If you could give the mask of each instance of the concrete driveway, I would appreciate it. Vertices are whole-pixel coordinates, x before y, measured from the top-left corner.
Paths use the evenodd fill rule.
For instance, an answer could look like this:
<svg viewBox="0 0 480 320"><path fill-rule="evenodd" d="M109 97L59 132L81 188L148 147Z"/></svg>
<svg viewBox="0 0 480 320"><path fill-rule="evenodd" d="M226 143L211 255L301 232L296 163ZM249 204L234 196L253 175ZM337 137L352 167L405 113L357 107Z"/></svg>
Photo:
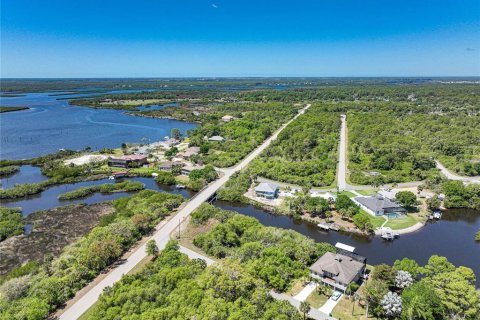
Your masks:
<svg viewBox="0 0 480 320"><path fill-rule="evenodd" d="M313 282L309 282L302 290L302 291L293 297L295 299L301 302L305 301L312 292L316 289L317 285L317 284Z"/></svg>
<svg viewBox="0 0 480 320"><path fill-rule="evenodd" d="M343 293L335 302L333 299L329 298L321 308L319 308L319 311L328 315L330 315L334 308L337 304L343 297Z"/></svg>

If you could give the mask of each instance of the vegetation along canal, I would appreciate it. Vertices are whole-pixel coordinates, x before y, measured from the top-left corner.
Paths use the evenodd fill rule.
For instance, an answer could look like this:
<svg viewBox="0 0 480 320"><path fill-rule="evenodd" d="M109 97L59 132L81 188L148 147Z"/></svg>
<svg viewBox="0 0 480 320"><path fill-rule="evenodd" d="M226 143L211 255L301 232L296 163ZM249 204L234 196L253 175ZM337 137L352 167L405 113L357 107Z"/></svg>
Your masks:
<svg viewBox="0 0 480 320"><path fill-rule="evenodd" d="M294 230L319 242L328 242L332 244L341 242L355 247L357 253L368 258L368 264L375 264L385 263L391 265L395 260L407 257L415 260L420 264L425 264L433 254L447 257L452 263L469 267L473 269L477 276L477 287L479 286L480 270L480 248L473 238L480 224L480 211L461 209L451 209L444 212L441 220L437 222L428 224L416 232L403 235L395 241L385 241L378 237L366 237L355 234L346 234L332 231L328 232L320 230L316 225L303 220L296 220L288 216L271 214L247 204L218 201L214 204L223 209L236 211L242 214L256 218L264 225L274 227Z"/></svg>

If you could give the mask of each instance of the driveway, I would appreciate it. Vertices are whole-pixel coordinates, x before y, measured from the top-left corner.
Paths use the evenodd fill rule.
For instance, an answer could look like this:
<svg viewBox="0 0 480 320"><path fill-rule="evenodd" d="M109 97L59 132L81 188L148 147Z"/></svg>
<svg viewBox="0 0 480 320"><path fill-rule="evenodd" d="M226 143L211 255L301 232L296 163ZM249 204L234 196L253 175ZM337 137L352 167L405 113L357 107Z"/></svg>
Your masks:
<svg viewBox="0 0 480 320"><path fill-rule="evenodd" d="M317 285L317 284L313 282L309 282L302 290L302 291L293 297L295 299L301 302L305 301L312 292L316 289Z"/></svg>
<svg viewBox="0 0 480 320"><path fill-rule="evenodd" d="M338 301L335 301L332 299L331 298L325 302L325 304L320 308L319 309L320 312L330 315L334 308L337 304L343 297L343 293L337 300Z"/></svg>

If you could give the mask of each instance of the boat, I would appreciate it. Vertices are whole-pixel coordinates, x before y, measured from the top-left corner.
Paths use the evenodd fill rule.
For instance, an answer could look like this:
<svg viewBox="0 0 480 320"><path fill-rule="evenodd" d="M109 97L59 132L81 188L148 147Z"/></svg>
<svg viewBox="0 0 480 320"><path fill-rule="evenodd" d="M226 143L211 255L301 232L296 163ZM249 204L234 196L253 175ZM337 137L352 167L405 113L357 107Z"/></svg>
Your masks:
<svg viewBox="0 0 480 320"><path fill-rule="evenodd" d="M320 228L320 229L328 231L329 229L330 231L330 226L326 224L319 223L319 224L316 225Z"/></svg>
<svg viewBox="0 0 480 320"><path fill-rule="evenodd" d="M435 211L434 213L433 211L432 217L437 220L441 219L442 215L443 214L439 211Z"/></svg>
<svg viewBox="0 0 480 320"><path fill-rule="evenodd" d="M381 231L382 232L381 237L385 240L391 241L395 239L395 238L399 236L399 234L398 232L394 232L392 229L387 227L388 228L382 228Z"/></svg>
<svg viewBox="0 0 480 320"><path fill-rule="evenodd" d="M178 183L175 187L178 189L185 189L186 188L185 185L179 184Z"/></svg>

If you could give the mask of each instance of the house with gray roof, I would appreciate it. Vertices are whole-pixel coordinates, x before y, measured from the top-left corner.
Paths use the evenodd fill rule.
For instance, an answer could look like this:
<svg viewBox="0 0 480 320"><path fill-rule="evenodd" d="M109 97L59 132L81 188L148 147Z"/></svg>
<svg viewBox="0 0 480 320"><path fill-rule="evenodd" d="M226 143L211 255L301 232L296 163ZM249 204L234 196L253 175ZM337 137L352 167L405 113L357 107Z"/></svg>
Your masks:
<svg viewBox="0 0 480 320"><path fill-rule="evenodd" d="M363 209L373 216L380 216L386 214L391 214L395 213L399 214L403 214L407 212L405 208L404 208L399 204L384 197L380 195L375 196L355 197L353 200Z"/></svg>
<svg viewBox="0 0 480 320"><path fill-rule="evenodd" d="M353 282L358 282L364 273L366 266L366 259L359 259L351 256L338 253L327 252L314 263L310 268L310 278L318 279L325 284L345 293L346 290L349 284Z"/></svg>
<svg viewBox="0 0 480 320"><path fill-rule="evenodd" d="M271 183L265 182L263 182L254 188L255 193L257 197L262 197L268 199L272 199L276 198L279 190L279 187Z"/></svg>

